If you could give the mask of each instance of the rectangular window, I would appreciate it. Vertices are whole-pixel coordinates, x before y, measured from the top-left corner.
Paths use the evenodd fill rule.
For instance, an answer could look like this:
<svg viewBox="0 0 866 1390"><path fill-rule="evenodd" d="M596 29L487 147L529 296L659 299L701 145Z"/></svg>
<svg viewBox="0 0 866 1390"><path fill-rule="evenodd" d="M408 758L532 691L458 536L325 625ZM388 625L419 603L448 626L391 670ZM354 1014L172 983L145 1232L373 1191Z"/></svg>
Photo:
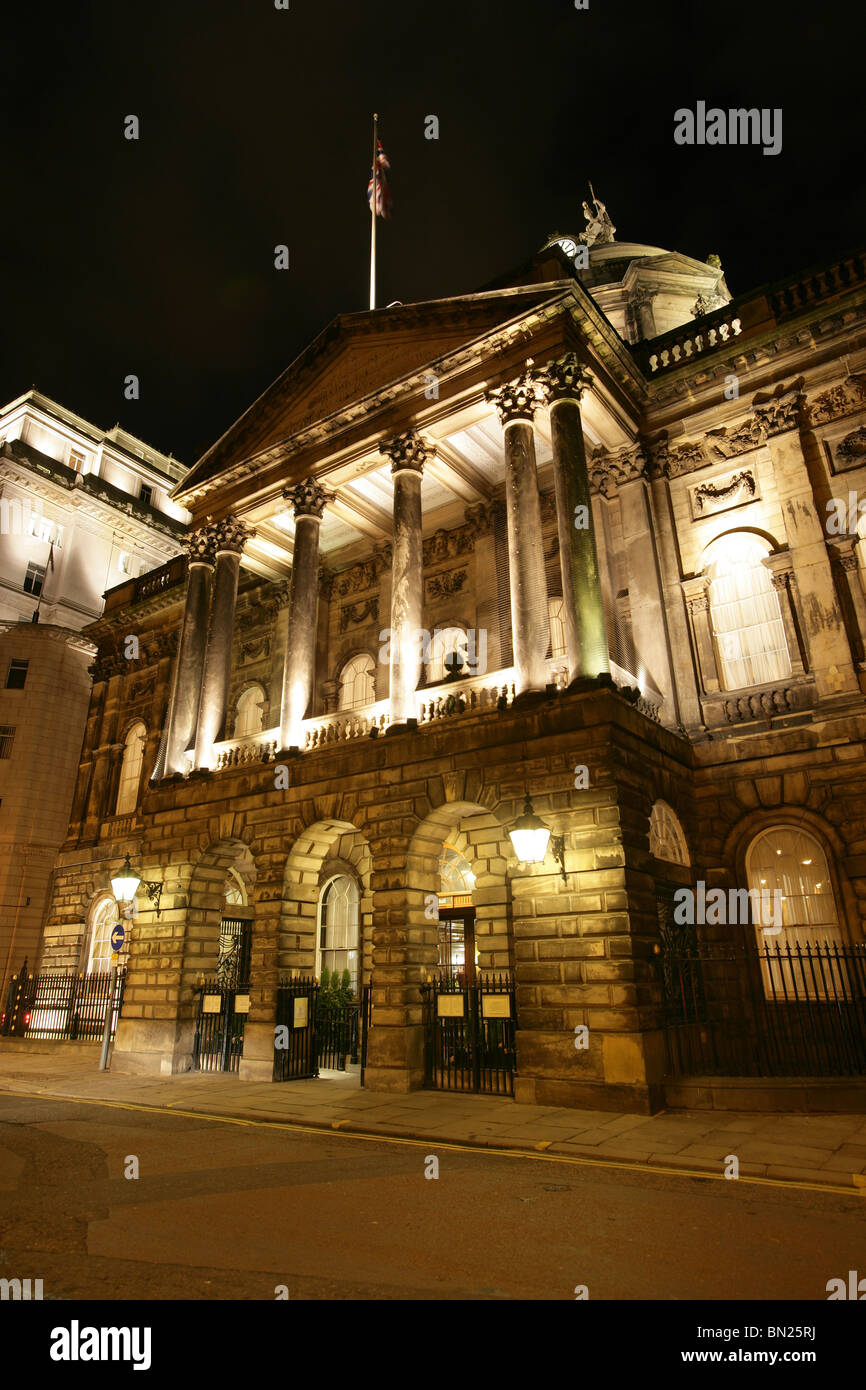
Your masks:
<svg viewBox="0 0 866 1390"><path fill-rule="evenodd" d="M77 472L81 472L86 462L86 455L79 450L71 448L69 458L69 466Z"/></svg>
<svg viewBox="0 0 866 1390"><path fill-rule="evenodd" d="M15 730L15 726L0 726L0 759L11 757L12 748L14 740Z"/></svg>
<svg viewBox="0 0 866 1390"><path fill-rule="evenodd" d="M31 520L29 529L30 535L47 544L54 544L55 548L60 548L62 539L62 527L42 515L34 515Z"/></svg>
<svg viewBox="0 0 866 1390"><path fill-rule="evenodd" d="M6 689L20 689L24 688L29 664L28 660L12 659L7 674Z"/></svg>
<svg viewBox="0 0 866 1390"><path fill-rule="evenodd" d="M151 486L143 484L140 487L139 498L144 504L152 505L153 490Z"/></svg>
<svg viewBox="0 0 866 1390"><path fill-rule="evenodd" d="M30 562L28 564L23 586L25 592L30 593L37 596L41 594L47 567Z"/></svg>

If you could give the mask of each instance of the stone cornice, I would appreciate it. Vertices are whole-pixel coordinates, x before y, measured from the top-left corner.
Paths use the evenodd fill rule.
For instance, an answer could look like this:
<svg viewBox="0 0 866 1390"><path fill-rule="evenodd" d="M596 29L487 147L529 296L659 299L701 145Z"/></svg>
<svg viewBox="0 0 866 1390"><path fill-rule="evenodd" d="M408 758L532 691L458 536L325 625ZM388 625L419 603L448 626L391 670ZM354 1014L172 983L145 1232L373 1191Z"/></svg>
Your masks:
<svg viewBox="0 0 866 1390"><path fill-rule="evenodd" d="M19 622L15 621L0 621L0 633L15 631L24 638L28 635L38 635L40 639L62 644L89 655L95 655L97 649L95 643L79 631L52 624Z"/></svg>

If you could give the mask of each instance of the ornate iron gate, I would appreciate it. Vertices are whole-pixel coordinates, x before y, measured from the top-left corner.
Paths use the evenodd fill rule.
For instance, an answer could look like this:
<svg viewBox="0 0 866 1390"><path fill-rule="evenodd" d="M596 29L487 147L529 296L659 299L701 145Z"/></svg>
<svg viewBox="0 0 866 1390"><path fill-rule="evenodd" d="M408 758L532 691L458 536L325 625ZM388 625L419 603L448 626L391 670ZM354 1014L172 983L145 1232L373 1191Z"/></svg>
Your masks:
<svg viewBox="0 0 866 1390"><path fill-rule="evenodd" d="M277 993L277 1001L273 1075L275 1081L316 1077L319 1069L316 1024L316 1007L320 988L312 976L281 979Z"/></svg>
<svg viewBox="0 0 866 1390"><path fill-rule="evenodd" d="M517 1025L514 984L509 974L479 974L475 983L468 986L460 976L446 975L421 987L424 1006L426 1085L436 1088L512 1095L516 1062L515 1036Z"/></svg>
<svg viewBox="0 0 866 1390"><path fill-rule="evenodd" d="M203 982L200 993L193 1051L193 1068L197 1070L238 1072L243 1051L243 1042L246 1019L249 1011L249 990L224 984L218 976Z"/></svg>

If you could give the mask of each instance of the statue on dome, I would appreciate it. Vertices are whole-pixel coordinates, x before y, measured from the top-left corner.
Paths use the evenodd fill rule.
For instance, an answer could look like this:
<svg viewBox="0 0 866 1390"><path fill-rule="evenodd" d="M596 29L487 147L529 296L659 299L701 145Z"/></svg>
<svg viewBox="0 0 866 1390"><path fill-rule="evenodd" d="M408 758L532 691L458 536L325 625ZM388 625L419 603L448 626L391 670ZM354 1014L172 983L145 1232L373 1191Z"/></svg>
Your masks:
<svg viewBox="0 0 866 1390"><path fill-rule="evenodd" d="M589 203L583 201L583 212L587 225L585 230L577 239L587 247L608 244L614 241L615 228L606 210L606 205L596 198L591 182L589 186L595 212L590 211Z"/></svg>

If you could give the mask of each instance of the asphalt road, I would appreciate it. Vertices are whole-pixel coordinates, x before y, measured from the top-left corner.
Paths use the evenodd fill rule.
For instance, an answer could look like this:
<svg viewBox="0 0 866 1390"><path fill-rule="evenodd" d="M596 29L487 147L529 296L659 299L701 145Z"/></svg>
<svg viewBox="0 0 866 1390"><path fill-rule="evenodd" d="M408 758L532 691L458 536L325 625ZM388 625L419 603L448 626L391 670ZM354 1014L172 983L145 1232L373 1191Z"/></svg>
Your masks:
<svg viewBox="0 0 866 1390"><path fill-rule="evenodd" d="M271 1300L284 1284L291 1299L575 1300L575 1286L586 1285L590 1299L827 1299L826 1282L855 1268L866 1273L866 1198L723 1180L672 1177L382 1140L367 1140L96 1104L0 1095L0 1277L43 1278L45 1298ZM425 1178L429 1154L439 1159L439 1178Z"/></svg>

